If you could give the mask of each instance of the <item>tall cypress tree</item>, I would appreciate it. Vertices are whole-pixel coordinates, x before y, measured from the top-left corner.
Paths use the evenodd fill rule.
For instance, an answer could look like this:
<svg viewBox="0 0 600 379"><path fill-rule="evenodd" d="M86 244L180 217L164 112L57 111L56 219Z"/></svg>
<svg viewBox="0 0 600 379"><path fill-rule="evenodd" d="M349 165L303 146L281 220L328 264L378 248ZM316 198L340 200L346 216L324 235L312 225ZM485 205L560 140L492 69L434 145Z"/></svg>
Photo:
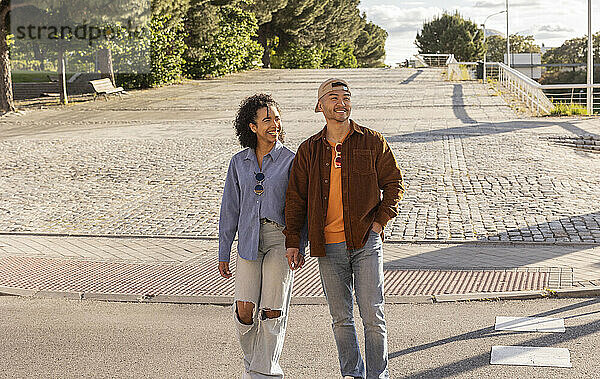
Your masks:
<svg viewBox="0 0 600 379"><path fill-rule="evenodd" d="M381 67L385 66L384 62L385 56L385 43L388 35L386 31L372 22L367 22L365 14L362 17L365 23L363 28L354 42L355 48L354 53L357 59L359 67Z"/></svg>
<svg viewBox="0 0 600 379"><path fill-rule="evenodd" d="M280 45L285 46L292 42L301 46L309 46L319 42L312 34L305 32L314 25L320 16L324 14L328 7L334 0L289 0L286 7L273 14L272 25L273 32L279 37Z"/></svg>
<svg viewBox="0 0 600 379"><path fill-rule="evenodd" d="M299 36L312 42L321 44L326 47L330 45L337 45L346 42L352 43L357 38L364 26L364 22L361 17L358 7L360 0L333 0L326 3L322 13L316 17L312 23L299 32Z"/></svg>

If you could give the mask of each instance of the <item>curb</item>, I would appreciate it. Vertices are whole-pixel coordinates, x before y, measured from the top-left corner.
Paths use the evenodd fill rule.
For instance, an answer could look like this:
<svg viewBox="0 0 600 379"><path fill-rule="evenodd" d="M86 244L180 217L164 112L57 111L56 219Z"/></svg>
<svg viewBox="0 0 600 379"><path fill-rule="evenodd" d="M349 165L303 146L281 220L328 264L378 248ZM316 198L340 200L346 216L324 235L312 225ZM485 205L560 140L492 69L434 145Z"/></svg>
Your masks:
<svg viewBox="0 0 600 379"><path fill-rule="evenodd" d="M575 246L579 247L584 246L600 247L600 242L590 241L555 241L551 242L543 241L516 241L506 240L502 241L490 240L472 240L466 239L460 240L434 240L425 239L405 240L386 237L384 244L395 245L476 245L507 246L513 247L534 246ZM129 235L125 234L62 233L40 232L0 232L0 236L30 237L87 238L126 239L171 239L209 241L218 241L218 237L214 236L200 235L163 235L157 234L153 235L133 234Z"/></svg>
<svg viewBox="0 0 600 379"><path fill-rule="evenodd" d="M217 296L155 295L120 294L116 293L91 293L75 292L53 291L44 291L0 286L0 296L14 296L34 298L59 299L82 300L91 300L113 302L159 303L174 304L183 304L228 305L233 304L233 296ZM426 303L430 304L434 303L433 296L429 295L397 296L392 295L390 296L385 296L385 302L389 304L421 304ZM294 296L291 300L290 304L295 305L328 305L324 296Z"/></svg>
<svg viewBox="0 0 600 379"><path fill-rule="evenodd" d="M600 286L589 286L591 287L575 288L548 290L548 292L554 297L563 298L567 298L571 297L575 298L580 297L600 297Z"/></svg>
<svg viewBox="0 0 600 379"><path fill-rule="evenodd" d="M91 300L113 302L155 303L178 304L230 305L234 302L232 296L155 295L124 294L112 293L92 293L38 290L0 286L0 296L14 296L34 298L81 300ZM600 286L590 287L562 289L550 289L535 291L523 291L453 294L423 295L385 295L386 304L428 304L475 301L512 300L524 300L546 298L565 298L600 297ZM325 296L294 296L291 300L291 305L327 305Z"/></svg>
<svg viewBox="0 0 600 379"><path fill-rule="evenodd" d="M457 294L447 294L433 295L434 301L436 303L458 302L465 301L478 301L501 300L521 300L545 298L550 296L549 292L545 290L541 290L537 291L524 291L502 292L475 293Z"/></svg>
<svg viewBox="0 0 600 379"><path fill-rule="evenodd" d="M218 237L206 236L188 236L166 235L142 235L134 234L130 235L118 234L104 234L62 233L29 232L0 232L0 236L31 237L45 237L68 238L91 238L114 239L171 239L190 240L213 241L218 241Z"/></svg>

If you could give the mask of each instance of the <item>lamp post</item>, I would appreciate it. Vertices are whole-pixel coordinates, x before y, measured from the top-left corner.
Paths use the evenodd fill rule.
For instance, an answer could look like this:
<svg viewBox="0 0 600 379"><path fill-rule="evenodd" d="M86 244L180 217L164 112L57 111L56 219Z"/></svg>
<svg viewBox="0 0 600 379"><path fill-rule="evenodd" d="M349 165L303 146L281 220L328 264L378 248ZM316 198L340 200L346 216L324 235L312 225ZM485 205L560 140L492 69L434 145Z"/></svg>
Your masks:
<svg viewBox="0 0 600 379"><path fill-rule="evenodd" d="M483 60L484 58L483 67L483 82L486 83L486 59L487 55L486 36L486 29L485 25L488 19L493 16L507 12L504 9L503 11L497 12L490 15L486 17L483 24L481 24L483 28L483 37L484 55Z"/></svg>
<svg viewBox="0 0 600 379"><path fill-rule="evenodd" d="M507 63L509 67L511 67L510 50L510 44L509 25L509 21L508 4L508 0L506 0L506 10L505 8L506 16L506 34L507 54Z"/></svg>
<svg viewBox="0 0 600 379"><path fill-rule="evenodd" d="M587 68L587 114L592 116L593 112L593 68L594 70L593 61L593 42L591 8L591 0L588 0L588 45Z"/></svg>

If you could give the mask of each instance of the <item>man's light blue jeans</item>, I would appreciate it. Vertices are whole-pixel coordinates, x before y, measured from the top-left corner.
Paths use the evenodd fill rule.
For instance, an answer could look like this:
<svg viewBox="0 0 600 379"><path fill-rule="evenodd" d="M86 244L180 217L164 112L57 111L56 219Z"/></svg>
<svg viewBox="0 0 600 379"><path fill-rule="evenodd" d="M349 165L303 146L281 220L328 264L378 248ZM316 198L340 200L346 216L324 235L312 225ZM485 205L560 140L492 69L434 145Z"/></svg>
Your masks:
<svg viewBox="0 0 600 379"><path fill-rule="evenodd" d="M333 321L332 326L337 348L342 376L352 376L356 378L389 378L388 363L387 334L384 312L383 247L382 238L374 232L370 230L368 240L363 248L355 250L347 250L345 242L334 244L326 244L326 257L319 257L319 265L321 280ZM354 290L365 333L365 350L366 372L365 377L365 366L360 352L353 314L353 290Z"/></svg>

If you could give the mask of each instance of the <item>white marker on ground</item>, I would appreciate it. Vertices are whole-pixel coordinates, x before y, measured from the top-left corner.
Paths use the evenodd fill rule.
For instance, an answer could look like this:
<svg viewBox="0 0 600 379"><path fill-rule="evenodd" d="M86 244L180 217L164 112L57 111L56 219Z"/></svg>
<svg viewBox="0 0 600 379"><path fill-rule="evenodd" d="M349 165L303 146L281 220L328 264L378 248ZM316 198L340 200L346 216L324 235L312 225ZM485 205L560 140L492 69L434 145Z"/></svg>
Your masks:
<svg viewBox="0 0 600 379"><path fill-rule="evenodd" d="M496 316L495 330L515 331L532 332L565 332L564 319L560 318L527 317L514 317Z"/></svg>
<svg viewBox="0 0 600 379"><path fill-rule="evenodd" d="M571 368L570 353L568 349L564 348L532 347L514 346L492 346L490 364L507 365L532 366L537 366L560 367Z"/></svg>

